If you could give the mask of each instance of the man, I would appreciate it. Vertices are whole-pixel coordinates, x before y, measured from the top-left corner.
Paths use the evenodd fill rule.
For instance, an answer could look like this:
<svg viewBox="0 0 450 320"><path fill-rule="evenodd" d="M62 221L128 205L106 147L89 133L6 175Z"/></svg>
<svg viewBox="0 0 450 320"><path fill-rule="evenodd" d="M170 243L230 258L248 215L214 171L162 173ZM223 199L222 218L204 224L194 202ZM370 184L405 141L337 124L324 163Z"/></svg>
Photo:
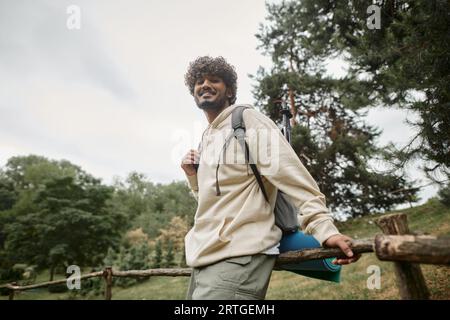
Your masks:
<svg viewBox="0 0 450 320"><path fill-rule="evenodd" d="M207 56L198 58L190 64L185 78L185 82L197 105L204 113L209 123L203 135L199 150L191 150L184 156L181 166L186 175L191 189L198 203L194 226L185 237L186 261L193 268L187 299L264 299L276 257L279 253L278 246L283 232L275 225L273 212L278 188L287 194L298 209L300 225L305 232L314 235L323 246L341 248L348 258L335 260L336 264L348 264L358 260L360 255L354 255L351 250L351 238L339 233L325 204L325 197L319 190L317 185L273 121L253 108L245 109L243 116L247 131L270 132L275 139L267 139L263 149L268 150L276 169L269 168L270 164L255 161L263 177L263 181L269 201L266 201L253 174L248 169L246 163L227 162L223 159L236 159L236 154L244 155L242 149L236 146L233 138L226 144L227 138L232 131L231 124L231 114L235 106L237 86L237 76L234 68L221 57L213 58ZM254 138L247 137L251 150L257 142Z"/></svg>

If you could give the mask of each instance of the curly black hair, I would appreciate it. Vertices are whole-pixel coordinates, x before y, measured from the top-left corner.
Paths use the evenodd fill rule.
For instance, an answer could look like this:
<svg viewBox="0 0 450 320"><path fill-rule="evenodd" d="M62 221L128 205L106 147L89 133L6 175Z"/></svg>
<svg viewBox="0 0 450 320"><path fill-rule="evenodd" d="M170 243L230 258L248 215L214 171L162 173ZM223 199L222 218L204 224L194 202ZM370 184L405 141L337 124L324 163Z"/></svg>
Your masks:
<svg viewBox="0 0 450 320"><path fill-rule="evenodd" d="M205 75L211 75L216 76L222 79L227 87L231 90L231 96L229 99L229 103L230 105L234 104L236 100L237 84L237 75L235 70L233 66L228 63L224 58L220 56L216 58L213 58L209 56L202 56L204 57L199 57L194 61L190 63L187 73L185 75L185 83L189 90L192 96L194 93L194 86L198 78L199 78Z"/></svg>

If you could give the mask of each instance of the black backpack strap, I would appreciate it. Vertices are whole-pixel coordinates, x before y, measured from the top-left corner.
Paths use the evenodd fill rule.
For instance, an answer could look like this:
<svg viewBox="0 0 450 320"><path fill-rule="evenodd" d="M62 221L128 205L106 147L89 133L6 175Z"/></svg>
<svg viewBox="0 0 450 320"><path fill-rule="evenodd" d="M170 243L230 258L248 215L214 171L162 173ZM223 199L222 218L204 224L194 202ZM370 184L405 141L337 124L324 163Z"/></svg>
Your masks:
<svg viewBox="0 0 450 320"><path fill-rule="evenodd" d="M269 200L263 183L262 178L258 170L256 165L251 156L247 142L245 140L245 133L246 129L245 124L243 117L243 111L251 107L243 105L243 106L237 106L232 112L232 127L234 131L234 136L237 140L241 147L245 155L246 164L249 164L252 171L254 175L266 201L269 202Z"/></svg>
<svg viewBox="0 0 450 320"><path fill-rule="evenodd" d="M226 140L222 149L223 153L223 157L225 158L225 151L232 137L236 138L244 153L245 157L246 164L249 165L254 175L266 201L269 202L269 200L263 183L262 178L252 157L249 151L249 147L245 140L245 133L246 129L245 124L243 117L243 111L251 106L242 105L238 105L233 109L232 114L232 123L233 133L228 136ZM218 180L218 172L220 164L218 162L216 169L216 195L221 196L220 188Z"/></svg>
<svg viewBox="0 0 450 320"><path fill-rule="evenodd" d="M262 181L262 178L256 166L256 164L252 163L249 164L254 174L258 184L260 187L264 197L267 203L268 202L269 204L269 201L264 185ZM247 143L245 143L245 146L247 150L247 152L249 152Z"/></svg>

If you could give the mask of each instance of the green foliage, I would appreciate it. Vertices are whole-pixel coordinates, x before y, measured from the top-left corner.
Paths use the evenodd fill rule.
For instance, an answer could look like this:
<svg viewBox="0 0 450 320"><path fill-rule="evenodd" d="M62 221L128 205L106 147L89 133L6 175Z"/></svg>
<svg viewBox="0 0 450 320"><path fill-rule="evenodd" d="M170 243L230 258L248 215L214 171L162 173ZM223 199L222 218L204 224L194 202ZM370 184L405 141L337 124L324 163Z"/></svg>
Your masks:
<svg viewBox="0 0 450 320"><path fill-rule="evenodd" d="M17 200L18 194L14 188L13 181L11 181L11 179L6 176L2 170L0 170L0 212L6 210L11 209L16 202Z"/></svg>
<svg viewBox="0 0 450 320"><path fill-rule="evenodd" d="M133 219L152 210L152 203L156 192L156 188L152 182L148 181L145 175L133 172L128 175L128 177L123 181L117 178L114 184L115 191L113 199L113 203L118 206L122 206L127 216L131 219Z"/></svg>
<svg viewBox="0 0 450 320"><path fill-rule="evenodd" d="M147 235L151 238L155 238L159 235L159 231L169 224L169 223L174 216L186 217L192 223L196 208L196 201L190 194L189 189L185 182L175 182L165 185L159 184L155 185L144 175L132 171L125 181L117 180L114 185L115 191L112 202L114 207L119 208L124 211L129 218L130 224L128 227L131 229L142 228Z"/></svg>
<svg viewBox="0 0 450 320"><path fill-rule="evenodd" d="M180 261L180 267L184 267L183 268L187 267L186 258L186 253L185 248L183 245L182 255Z"/></svg>
<svg viewBox="0 0 450 320"><path fill-rule="evenodd" d="M69 291L66 283L63 283L61 284L50 285L48 288L48 291L51 293L61 293Z"/></svg>
<svg viewBox="0 0 450 320"><path fill-rule="evenodd" d="M165 257L165 262L164 266L167 268L170 268L175 266L176 265L175 260L175 258L173 250L173 245L172 241L169 241L167 245L167 249Z"/></svg>
<svg viewBox="0 0 450 320"><path fill-rule="evenodd" d="M149 245L146 241L142 241L136 244L128 246L121 246L118 252L116 252L113 250L109 250L107 256L104 261L104 266L111 266L115 269L120 270L140 270L149 269L151 263L150 259L151 253ZM113 283L119 286L126 287L137 283L145 279L142 278L128 278L121 277L119 278L114 278Z"/></svg>
<svg viewBox="0 0 450 320"><path fill-rule="evenodd" d="M0 270L0 282L2 283L15 282L22 279L22 275L24 273L19 269L13 267L15 266L9 267L10 266L6 267L2 267ZM1 256L0 256L1 259L3 257Z"/></svg>
<svg viewBox="0 0 450 320"><path fill-rule="evenodd" d="M438 193L441 203L448 207L450 207L450 183L446 186L440 189Z"/></svg>
<svg viewBox="0 0 450 320"><path fill-rule="evenodd" d="M162 250L162 246L160 241L159 240L156 242L155 249L155 253L153 261L152 268L161 268L163 263L162 261L163 259Z"/></svg>
<svg viewBox="0 0 450 320"><path fill-rule="evenodd" d="M352 99L344 99L362 107L383 106L391 108L401 108L417 115L417 121L409 121L418 134L401 147L392 146L389 150L391 163L401 169L409 160L420 159L425 161L424 170L433 180L441 180L441 174L448 175L450 163L450 138L448 126L450 122L450 72L450 60L448 56L450 51L450 2L444 0L390 1L377 1L381 14L381 28L372 30L367 27L366 23L369 16L366 9L373 4L372 0L351 1L311 0L286 1L268 6L269 15L267 25L261 27L260 32L257 36L265 53L271 55L278 71L289 69L306 73L319 70L321 66L320 62L326 58L339 56L346 60L350 67L345 78ZM294 81L287 81L289 85L295 87Z"/></svg>
<svg viewBox="0 0 450 320"><path fill-rule="evenodd" d="M387 210L398 204L416 201L416 189L398 173L378 172L374 166L375 162L384 160L385 151L375 145L380 131L364 123L365 108L375 102L366 88L368 83L351 75L338 80L324 75L325 61L333 51L333 25L318 13L315 17L308 11L324 7L334 7L335 19L341 19L347 7L335 1L284 1L277 4L268 5L269 14L266 25L262 25L257 37L260 41L260 49L272 57L274 67L268 71L261 68L256 75L257 84L254 91L258 107L276 122L281 123L281 105L275 101L287 97L295 120L292 132L292 147L318 183L321 190L326 196L328 204L332 210L355 216Z"/></svg>
<svg viewBox="0 0 450 320"><path fill-rule="evenodd" d="M0 197L2 206L0 210L0 282L21 280L21 273L13 270L13 266L18 263L35 264L39 270L49 269L52 276L72 264L86 267L103 268L106 264L122 270L151 268L154 264L159 267L174 266L180 246L179 242L184 236L188 223L192 224L196 204L185 182L174 182L166 185L154 184L142 174L133 171L125 180L116 179L112 187L104 185L97 179L67 161L59 161L49 160L43 157L31 155L24 157L11 157L4 168L0 168ZM101 294L102 282L92 279L86 281L84 286L90 290L81 290L82 295L94 290L96 294ZM160 236L165 240L157 246L155 253L155 262L148 243L153 243ZM129 285L137 281L130 279L119 279L118 285ZM128 236L132 237L134 242L120 241ZM174 237L173 242L169 245L167 238ZM129 232L140 230L140 234Z"/></svg>
<svg viewBox="0 0 450 320"><path fill-rule="evenodd" d="M114 212L109 212L106 203L112 192L110 188L99 184L81 186L76 184L71 176L50 181L46 184L42 191L38 192L35 202L38 211L17 217L15 221L7 226L7 234L6 249L14 254L17 258L33 262L40 266L55 266L63 264L69 265L73 264L82 265L94 264L99 262L104 252L119 239L122 217Z"/></svg>
<svg viewBox="0 0 450 320"><path fill-rule="evenodd" d="M94 178L66 161L49 161L42 157L30 156L11 158L7 163L5 174L12 180L16 190L19 194L19 199L7 215L8 223L2 228L5 238L3 249L5 255L10 264L24 262L35 264L39 267L49 267L53 271L55 267L74 264L79 265L94 265L101 262L109 246L117 246L125 219L119 211L112 211L108 202L112 195L112 188L102 185L99 180Z"/></svg>
<svg viewBox="0 0 450 320"><path fill-rule="evenodd" d="M373 300L400 299L395 280L395 271L392 263L379 261L374 254L364 254L359 262L344 267L342 271L342 284L336 284L299 276L289 272L275 271L272 275L267 295L267 299L295 299L312 300L333 299L366 299ZM112 299L117 300L139 300L184 299L189 283L189 277L162 277L152 277L152 278L132 286L124 288L116 286L112 288ZM426 204L419 206L402 210L407 216L410 229L415 232L422 232L445 236L450 235L450 208L446 207L436 200L430 200ZM431 299L440 300L449 298L450 269L446 266L428 265L421 265L431 295ZM360 218L350 219L345 222L340 222L338 228L344 233L356 239L372 237L380 232L374 222L378 215L372 215ZM32 299L36 300L73 299L78 290L74 290L63 294L51 294L46 291L31 290L17 295L15 299ZM85 290L90 294L75 298L94 299L103 299L104 280L100 278L93 278L82 281L81 291ZM366 285L367 277L367 267L375 264L381 267L383 280L381 290L368 290ZM99 284L95 292L88 289L91 280ZM38 282L44 281L44 277L40 276ZM87 270L82 273L90 272L95 270ZM6 300L7 295L0 298Z"/></svg>

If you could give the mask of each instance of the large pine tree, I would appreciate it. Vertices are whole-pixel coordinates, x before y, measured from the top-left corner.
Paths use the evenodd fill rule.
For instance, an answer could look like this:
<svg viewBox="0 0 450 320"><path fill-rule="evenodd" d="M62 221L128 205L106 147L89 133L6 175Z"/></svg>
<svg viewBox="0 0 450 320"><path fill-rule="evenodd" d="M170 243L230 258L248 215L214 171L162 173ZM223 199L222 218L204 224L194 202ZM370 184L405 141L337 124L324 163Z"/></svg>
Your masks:
<svg viewBox="0 0 450 320"><path fill-rule="evenodd" d="M350 66L348 77L356 80L358 85L352 86L352 91L371 99L359 100L361 107L383 106L389 108L399 108L410 111L418 120L409 120L416 132L402 147L391 146L391 160L401 168L411 160L418 159L422 160L423 168L430 178L438 182L448 181L450 162L450 69L450 2L446 0L417 0L413 1L395 0L374 1L370 0L303 0L299 1L284 1L279 4L269 6L269 21L272 25L262 30L259 36L265 49L272 47L271 53L276 62L287 61L292 62L294 67L305 67L301 64L326 57L339 55L347 61ZM379 28L370 28L374 18L379 20Z"/></svg>
<svg viewBox="0 0 450 320"><path fill-rule="evenodd" d="M331 78L325 75L324 62L329 53L321 44L326 45L327 41L315 37L331 37L332 33L322 32L329 27L320 23L316 26L321 32L311 33L311 21L316 19L310 16L306 17L299 13L303 10L298 1L268 5L269 16L257 35L264 53L272 56L273 66L270 70L260 69L256 77L257 83L254 93L259 108L277 122L281 120L280 105L277 100L286 99L294 116L291 122L293 127L292 142L294 150L316 180L325 195L332 210L356 216L390 209L395 205L415 200L416 190L401 176L377 171L369 165L382 158L382 150L376 146L376 139L381 132L363 122L364 108L372 102L371 98L365 89L366 84L351 76L340 79ZM301 4L315 6L311 0Z"/></svg>

